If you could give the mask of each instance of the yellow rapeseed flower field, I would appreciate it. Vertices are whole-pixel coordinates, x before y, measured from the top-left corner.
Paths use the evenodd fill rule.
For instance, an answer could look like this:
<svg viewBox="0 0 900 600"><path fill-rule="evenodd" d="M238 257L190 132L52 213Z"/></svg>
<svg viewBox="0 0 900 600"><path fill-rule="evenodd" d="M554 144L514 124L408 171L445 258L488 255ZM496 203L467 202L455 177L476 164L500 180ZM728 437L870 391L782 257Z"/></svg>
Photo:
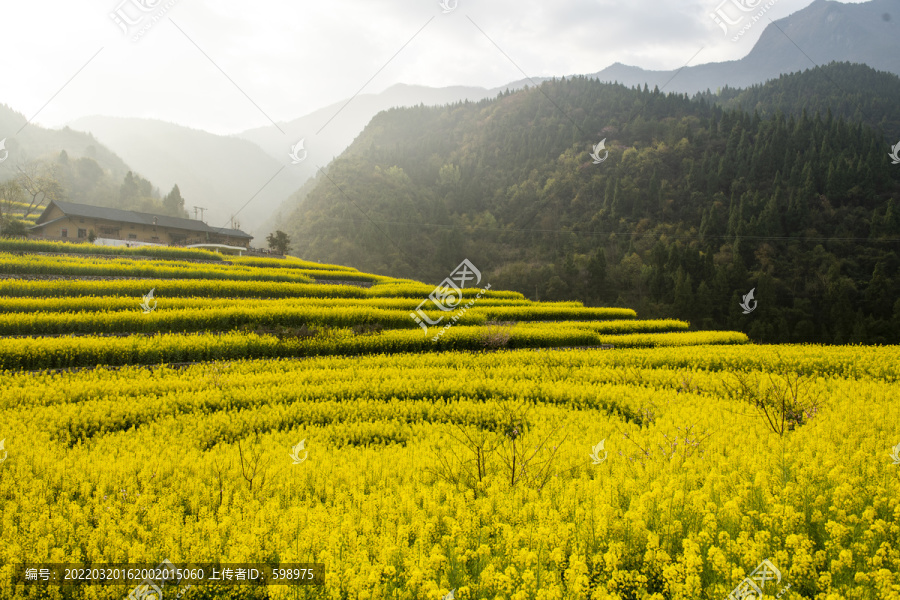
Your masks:
<svg viewBox="0 0 900 600"><path fill-rule="evenodd" d="M895 349L737 346L599 351L570 350L413 354L200 364L183 370L133 368L44 374L4 373L0 387L0 423L9 456L0 466L0 488L4 497L2 558L5 582L12 564L22 562L203 562L322 562L327 566L324 588L269 588L270 598L441 598L454 588L456 598L723 598L765 558L779 567L787 598L897 598L900 593L900 465L892 464L890 449L900 442L899 352ZM817 398L816 413L782 435L774 432L756 408L732 394L736 373L776 385L798 375L802 394ZM2 583L3 597L52 598L50 590ZM84 598L122 598L120 587L83 587ZM288 453L303 438L309 458L295 466ZM606 443L598 465L587 456L601 439ZM469 460L490 447L479 475ZM247 475L249 454L258 457L258 472ZM195 598L213 598L198 588Z"/></svg>
<svg viewBox="0 0 900 600"><path fill-rule="evenodd" d="M755 345L741 332L692 330L689 323L673 319L644 320L627 308L532 302L515 292L466 288L459 296L472 306L463 315L421 306L434 287L331 265L267 258L199 262L90 256L43 257L0 254L0 599L157 600L131 585L64 586L22 582L23 566L62 563L322 565L321 585L217 586L205 583L164 592L163 599L494 600L801 600L900 600L900 348ZM359 285L311 284L327 277ZM422 318L441 324L422 331Z"/></svg>

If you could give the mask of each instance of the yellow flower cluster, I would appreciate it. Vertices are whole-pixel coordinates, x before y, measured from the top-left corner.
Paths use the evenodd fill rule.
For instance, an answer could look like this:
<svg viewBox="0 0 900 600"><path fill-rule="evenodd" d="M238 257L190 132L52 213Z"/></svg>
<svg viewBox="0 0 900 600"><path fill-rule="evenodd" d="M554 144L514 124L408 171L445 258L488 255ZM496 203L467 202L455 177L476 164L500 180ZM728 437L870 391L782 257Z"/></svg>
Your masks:
<svg viewBox="0 0 900 600"><path fill-rule="evenodd" d="M93 276L110 276L183 279L216 279L273 281L303 283L313 282L313 278L301 270L295 270L256 268L246 266L209 263L196 263L180 260L168 260L117 258L99 258L88 255L80 256L43 256L27 254L20 256L0 252L0 273Z"/></svg>
<svg viewBox="0 0 900 600"><path fill-rule="evenodd" d="M57 306L57 311L37 310L0 314L0 335L40 335L44 334L218 331L226 331L245 325L285 326L318 325L349 327L358 324L375 324L394 329L419 328L407 308L381 308L370 304L358 305L348 302L333 305L299 302L254 304L246 301L237 301L218 307L168 308L155 300L153 313L147 314L142 312L136 299L131 300L131 310L84 310L80 298L66 302L56 301L44 304ZM616 319L622 309L588 308L551 308L533 305L474 308L458 319L458 324L483 324L490 319L502 318L529 321L578 318L588 320ZM648 332L688 329L688 323L672 321L613 322L584 324L580 327L603 333ZM437 310L425 312L430 317L437 320L444 315ZM88 298L84 304L88 306L103 305L98 299ZM559 327L580 325L561 322ZM16 304L25 304L20 298Z"/></svg>
<svg viewBox="0 0 900 600"><path fill-rule="evenodd" d="M31 370L114 365L175 363L265 357L299 357L319 355L351 355L389 353L423 353L448 350L481 350L485 349L485 327L456 325L437 341L424 337L419 329L386 330L378 335L365 335L350 329L336 329L306 337L280 337L250 333L219 333L132 335L120 337L86 336L0 338L0 369L20 369ZM618 348L689 346L701 344L741 344L747 341L745 334L730 332L681 332L645 334L599 335L591 331L567 324L549 323L542 326L513 327L506 343L508 348L539 348L586 347L610 344ZM112 317L129 313L109 313Z"/></svg>
<svg viewBox="0 0 900 600"><path fill-rule="evenodd" d="M156 288L159 297L258 298L314 297L321 298L418 298L417 306L435 288L419 283L380 283L368 288L343 285L293 283L277 281L243 280L231 279L194 279L187 281L145 278L139 279L87 281L80 280L27 281L19 280L0 280L0 296L27 297L124 296L139 296L146 293L151 288ZM524 296L519 292L489 290L485 298L525 301ZM474 297L480 290L465 287L462 291L464 298ZM262 270L247 267L245 272L251 275ZM550 303L556 305L583 306L579 303ZM373 280L380 276L370 275Z"/></svg>
<svg viewBox="0 0 900 600"><path fill-rule="evenodd" d="M104 280L93 281L83 280L61 280L35 281L8 279L0 281L0 297L33 298L70 298L88 296L98 297L117 296L139 298L151 289L156 289L156 298L163 300L173 298L210 298L214 299L257 298L274 299L308 297L331 298L364 298L370 296L369 290L355 286L294 283L263 281L210 280L206 279L182 280L144 278L138 279Z"/></svg>
<svg viewBox="0 0 900 600"><path fill-rule="evenodd" d="M269 268L281 268L311 270L342 271L353 273L359 273L358 269L344 266L304 261L294 257L286 256L281 258L248 257L244 256L229 256L227 260L233 264Z"/></svg>
<svg viewBox="0 0 900 600"><path fill-rule="evenodd" d="M151 256L156 258L219 261L223 261L223 255L215 252L193 248L183 248L163 246L148 246L128 247L114 246L98 246L86 240L81 243L24 240L12 238L0 238L0 252L12 252L80 254L134 256ZM24 222L33 224L39 215L33 215L27 219L18 218ZM11 203L20 207L31 208L27 204Z"/></svg>
<svg viewBox="0 0 900 600"><path fill-rule="evenodd" d="M154 300L158 301L157 310L184 309L209 309L233 307L265 308L284 307L364 307L409 312L416 309L422 301L417 298L372 297L368 298L320 297L254 298L216 298L168 296L156 294ZM29 313L124 311L135 311L138 296L118 296L40 297L0 297L0 313ZM540 306L543 310L548 307L573 308L581 307L580 303L537 303L527 300L481 298L478 303L480 307L501 306ZM321 286L311 285L306 287L311 293ZM347 286L326 286L330 288L347 289ZM662 321L645 321L649 323L657 323Z"/></svg>
<svg viewBox="0 0 900 600"><path fill-rule="evenodd" d="M742 345L580 351L447 352L209 363L181 369L128 367L67 373L4 373L0 381L0 430L8 456L0 465L1 498L0 598L56 598L55 588L10 585L12 565L24 562L260 562L324 562L325 588L300 590L299 597L438 600L452 590L460 600L723 599L766 559L778 568L781 580L766 582L765 596L793 599L900 599L900 469L887 454L900 440L900 349L886 348ZM795 430L777 436L753 406L723 392L741 374L764 379L800 375L805 392L822 399L817 414ZM73 598L122 599L121 587L77 589ZM296 598L296 588L272 586L268 598ZM594 465L588 454L603 439L608 457ZM304 439L307 459L294 465L289 452ZM259 598L252 588L229 588L233 598ZM196 598L214 597L200 587Z"/></svg>

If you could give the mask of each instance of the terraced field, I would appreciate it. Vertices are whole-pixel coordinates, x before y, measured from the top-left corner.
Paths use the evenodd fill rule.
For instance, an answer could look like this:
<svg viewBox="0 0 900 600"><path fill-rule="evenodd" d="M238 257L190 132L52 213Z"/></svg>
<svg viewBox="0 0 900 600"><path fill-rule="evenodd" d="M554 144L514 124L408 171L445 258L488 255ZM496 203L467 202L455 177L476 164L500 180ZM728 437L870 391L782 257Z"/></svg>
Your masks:
<svg viewBox="0 0 900 600"><path fill-rule="evenodd" d="M681 320L642 320L631 310L531 302L519 294L484 288L463 289L466 312L423 311L435 324L426 334L411 315L435 288L429 285L296 260L209 257L200 253L157 256L146 250L123 257L34 245L31 249L58 255L0 253L0 495L3 499L0 594L4 598L122 599L133 587L14 585L11 577L21 563L314 563L324 565L324 584L313 586L193 586L184 598L436 599L588 599L724 599L767 558L780 572L764 591L787 599L900 598L900 460L891 458L900 449L900 352L894 347L757 346L737 332L694 332Z"/></svg>

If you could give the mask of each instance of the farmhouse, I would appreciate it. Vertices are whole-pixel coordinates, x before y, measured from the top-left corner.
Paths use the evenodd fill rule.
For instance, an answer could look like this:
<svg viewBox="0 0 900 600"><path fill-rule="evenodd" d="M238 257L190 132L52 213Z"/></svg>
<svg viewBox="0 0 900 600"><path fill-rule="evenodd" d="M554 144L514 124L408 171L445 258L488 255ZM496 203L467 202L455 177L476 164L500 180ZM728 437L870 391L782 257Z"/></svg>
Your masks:
<svg viewBox="0 0 900 600"><path fill-rule="evenodd" d="M125 210L79 204L62 201L52 201L37 220L35 225L29 228L29 239L84 242L93 237L108 240L120 240L129 242L184 246L213 244L222 246L248 248L252 236L236 229L214 228L199 220L143 213Z"/></svg>

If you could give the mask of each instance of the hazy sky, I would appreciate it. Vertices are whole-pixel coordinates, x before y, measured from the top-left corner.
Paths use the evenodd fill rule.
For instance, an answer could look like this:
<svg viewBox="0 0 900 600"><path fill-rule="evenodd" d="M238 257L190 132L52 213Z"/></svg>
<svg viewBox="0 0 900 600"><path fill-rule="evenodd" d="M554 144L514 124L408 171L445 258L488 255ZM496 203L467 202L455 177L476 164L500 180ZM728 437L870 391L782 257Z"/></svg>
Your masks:
<svg viewBox="0 0 900 600"><path fill-rule="evenodd" d="M593 73L617 62L653 69L679 69L703 46L691 65L733 59L746 55L769 21L759 22L737 42L732 42L710 17L722 0L444 0L454 9L444 14L438 0L254 0L113 0L18 2L3 0L0 9L3 51L0 56L0 101L42 125L56 127L78 117L98 114L154 118L225 134L295 118L358 93L376 93L394 84L497 86L524 78L519 68L531 77ZM777 20L807 6L813 0L776 0L765 16ZM128 37L109 14L132 23ZM135 41L131 40L143 26L147 30Z"/></svg>

